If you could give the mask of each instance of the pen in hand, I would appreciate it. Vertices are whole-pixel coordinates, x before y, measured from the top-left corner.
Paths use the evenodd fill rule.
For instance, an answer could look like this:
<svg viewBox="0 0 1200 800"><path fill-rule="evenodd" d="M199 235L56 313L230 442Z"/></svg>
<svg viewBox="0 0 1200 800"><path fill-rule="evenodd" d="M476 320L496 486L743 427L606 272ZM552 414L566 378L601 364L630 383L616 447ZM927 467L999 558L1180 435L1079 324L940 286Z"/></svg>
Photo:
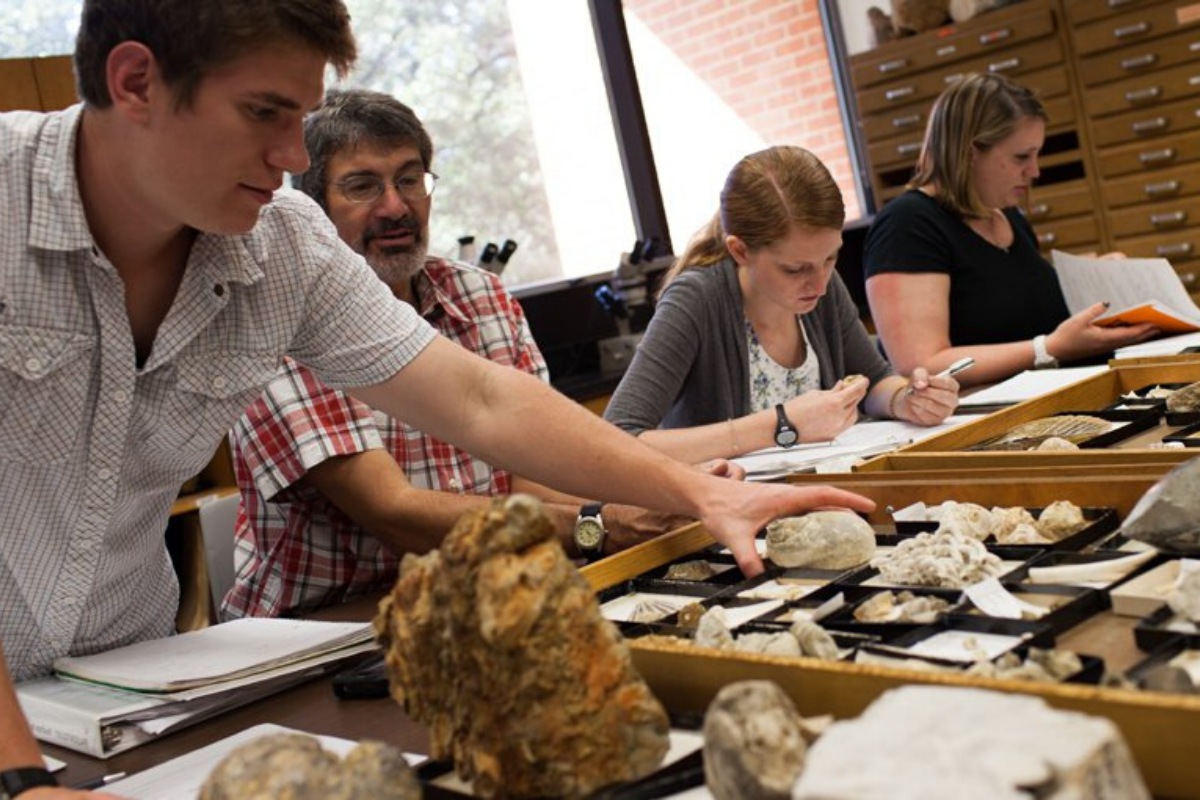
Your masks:
<svg viewBox="0 0 1200 800"><path fill-rule="evenodd" d="M975 360L971 357L965 357L954 362L945 369L937 373L934 377L951 377L972 367L975 365ZM907 393L911 394L916 391L910 382L907 388Z"/></svg>
<svg viewBox="0 0 1200 800"><path fill-rule="evenodd" d="M109 784L127 777L125 772L119 772L117 773L109 774L75 784L71 788L85 791L99 789Z"/></svg>

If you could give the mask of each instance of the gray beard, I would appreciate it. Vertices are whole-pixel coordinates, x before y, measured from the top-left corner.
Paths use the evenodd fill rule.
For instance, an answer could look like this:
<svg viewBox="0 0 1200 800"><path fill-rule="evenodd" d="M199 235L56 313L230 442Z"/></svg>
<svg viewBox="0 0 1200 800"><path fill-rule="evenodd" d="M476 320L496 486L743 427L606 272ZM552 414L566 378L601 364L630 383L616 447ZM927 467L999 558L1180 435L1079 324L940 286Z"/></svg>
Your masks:
<svg viewBox="0 0 1200 800"><path fill-rule="evenodd" d="M427 252L427 246L426 242L421 242L412 251L378 255L367 258L369 264L383 282L390 286L394 286L412 279L424 266Z"/></svg>

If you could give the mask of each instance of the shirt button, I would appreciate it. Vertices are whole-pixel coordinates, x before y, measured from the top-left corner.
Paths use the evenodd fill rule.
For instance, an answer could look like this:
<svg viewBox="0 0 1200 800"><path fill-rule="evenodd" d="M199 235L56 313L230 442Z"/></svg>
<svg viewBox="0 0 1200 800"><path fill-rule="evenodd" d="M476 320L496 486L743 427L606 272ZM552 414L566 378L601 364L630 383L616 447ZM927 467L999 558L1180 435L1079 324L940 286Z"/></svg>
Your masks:
<svg viewBox="0 0 1200 800"><path fill-rule="evenodd" d="M115 402L123 404L128 400L128 394L123 390L116 390L113 394L113 399Z"/></svg>
<svg viewBox="0 0 1200 800"><path fill-rule="evenodd" d="M217 376L212 379L211 386L217 390L222 390L226 388L228 384L228 380L222 376Z"/></svg>
<svg viewBox="0 0 1200 800"><path fill-rule="evenodd" d="M101 468L96 473L97 477L101 480L107 480L112 477L112 472L107 468Z"/></svg>
<svg viewBox="0 0 1200 800"><path fill-rule="evenodd" d="M34 375L39 375L43 369L43 364L38 358L30 358L25 361L24 366L28 372Z"/></svg>

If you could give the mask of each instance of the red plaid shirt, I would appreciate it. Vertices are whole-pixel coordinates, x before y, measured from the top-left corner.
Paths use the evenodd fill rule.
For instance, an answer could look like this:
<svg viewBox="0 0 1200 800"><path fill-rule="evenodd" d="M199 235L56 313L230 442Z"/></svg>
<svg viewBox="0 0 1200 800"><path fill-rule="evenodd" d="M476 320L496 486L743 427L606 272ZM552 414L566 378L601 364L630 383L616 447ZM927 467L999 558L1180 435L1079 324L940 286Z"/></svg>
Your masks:
<svg viewBox="0 0 1200 800"><path fill-rule="evenodd" d="M295 484L311 469L329 458L383 447L393 455L414 487L487 496L510 492L510 475L325 385L307 369L289 360L285 369L241 418L231 433L235 474L243 498L237 524L235 557L236 581L222 605L223 618L286 615L341 601L362 592L385 587L396 579L398 558L316 490ZM547 369L519 305L489 272L431 257L414 283L419 313L442 334L482 357L549 379Z"/></svg>

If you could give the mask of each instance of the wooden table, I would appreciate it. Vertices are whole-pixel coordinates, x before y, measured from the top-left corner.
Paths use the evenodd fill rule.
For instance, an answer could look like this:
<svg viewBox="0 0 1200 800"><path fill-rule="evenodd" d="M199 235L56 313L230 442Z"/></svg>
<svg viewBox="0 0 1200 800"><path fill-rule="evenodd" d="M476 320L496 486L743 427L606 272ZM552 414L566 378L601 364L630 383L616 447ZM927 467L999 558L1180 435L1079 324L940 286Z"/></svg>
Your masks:
<svg viewBox="0 0 1200 800"><path fill-rule="evenodd" d="M327 676L306 683L106 759L97 759L42 742L43 752L68 763L66 770L58 774L61 784L72 785L118 771L133 774L210 744L258 724L271 723L310 733L353 739L370 738L386 742L405 752L428 753L428 733L426 728L408 718L401 707L391 698L364 700L342 700L333 695L331 678ZM378 596L373 596L315 613L312 618L337 621L368 621L373 617Z"/></svg>

